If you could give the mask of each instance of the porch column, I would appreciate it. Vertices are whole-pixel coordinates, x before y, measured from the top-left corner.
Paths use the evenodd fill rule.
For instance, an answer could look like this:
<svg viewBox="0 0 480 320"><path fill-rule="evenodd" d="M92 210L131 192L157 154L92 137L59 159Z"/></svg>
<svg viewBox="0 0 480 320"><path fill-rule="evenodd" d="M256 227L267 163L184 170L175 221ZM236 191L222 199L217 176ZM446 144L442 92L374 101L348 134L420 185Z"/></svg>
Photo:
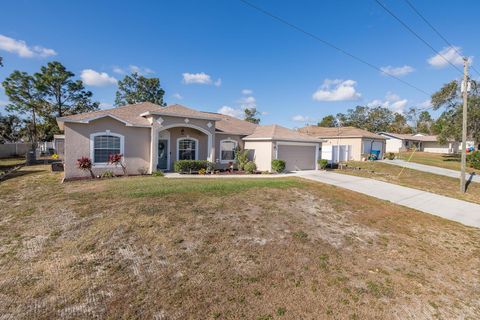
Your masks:
<svg viewBox="0 0 480 320"><path fill-rule="evenodd" d="M211 162L215 162L215 151L214 140L215 142L214 136L215 138L214 134L207 134L208 139L208 143L207 147L208 153L207 161Z"/></svg>
<svg viewBox="0 0 480 320"><path fill-rule="evenodd" d="M159 130L160 125L155 121L152 125L151 132L151 144L150 149L151 147L150 154L150 164L149 173L151 174L156 171L158 159L158 136Z"/></svg>

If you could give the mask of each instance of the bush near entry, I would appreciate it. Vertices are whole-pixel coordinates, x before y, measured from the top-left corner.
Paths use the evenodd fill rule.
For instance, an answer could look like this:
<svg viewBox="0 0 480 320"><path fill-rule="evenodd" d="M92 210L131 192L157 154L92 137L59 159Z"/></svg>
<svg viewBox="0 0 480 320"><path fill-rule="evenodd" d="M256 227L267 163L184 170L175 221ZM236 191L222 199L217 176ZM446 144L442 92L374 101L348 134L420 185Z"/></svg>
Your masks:
<svg viewBox="0 0 480 320"><path fill-rule="evenodd" d="M252 161L250 161L245 164L244 169L246 173L251 173L249 174L255 173L257 169L256 164Z"/></svg>
<svg viewBox="0 0 480 320"><path fill-rule="evenodd" d="M317 159L318 167L319 169L323 170L327 167L328 163L328 160L324 159L319 159L318 161Z"/></svg>
<svg viewBox="0 0 480 320"><path fill-rule="evenodd" d="M180 173L187 173L198 172L203 169L206 170L211 167L210 166L209 162L206 160L179 160L174 162L174 171Z"/></svg>
<svg viewBox="0 0 480 320"><path fill-rule="evenodd" d="M284 171L286 166L286 162L283 160L277 159L275 159L271 161L272 170L278 173L280 173Z"/></svg>

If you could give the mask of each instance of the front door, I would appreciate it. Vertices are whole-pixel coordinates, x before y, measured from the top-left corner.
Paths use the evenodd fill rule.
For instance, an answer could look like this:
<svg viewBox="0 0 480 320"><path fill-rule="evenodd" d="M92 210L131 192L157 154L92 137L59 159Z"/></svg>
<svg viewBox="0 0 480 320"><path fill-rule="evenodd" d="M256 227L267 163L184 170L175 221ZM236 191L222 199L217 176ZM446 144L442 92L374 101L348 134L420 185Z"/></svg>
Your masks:
<svg viewBox="0 0 480 320"><path fill-rule="evenodd" d="M163 170L167 170L168 166L168 140L163 139L159 139L158 142L158 160L157 169Z"/></svg>

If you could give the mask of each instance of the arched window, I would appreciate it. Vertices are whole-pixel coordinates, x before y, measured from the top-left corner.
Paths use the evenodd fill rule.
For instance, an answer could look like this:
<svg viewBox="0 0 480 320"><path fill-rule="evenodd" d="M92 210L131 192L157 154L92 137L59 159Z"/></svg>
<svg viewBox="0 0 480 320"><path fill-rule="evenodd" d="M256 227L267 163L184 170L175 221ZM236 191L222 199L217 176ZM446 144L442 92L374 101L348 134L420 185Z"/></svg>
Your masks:
<svg viewBox="0 0 480 320"><path fill-rule="evenodd" d="M193 138L179 138L177 141L177 160L197 160L198 158L198 140Z"/></svg>
<svg viewBox="0 0 480 320"><path fill-rule="evenodd" d="M235 159L235 155L237 146L237 142L233 140L225 139L227 140L221 140L220 143L220 160L223 162L227 162L234 161Z"/></svg>
<svg viewBox="0 0 480 320"><path fill-rule="evenodd" d="M91 135L91 157L94 164L107 164L109 160L109 155L114 154L123 154L124 150L124 139L122 135L111 133L109 131L105 132L97 133Z"/></svg>

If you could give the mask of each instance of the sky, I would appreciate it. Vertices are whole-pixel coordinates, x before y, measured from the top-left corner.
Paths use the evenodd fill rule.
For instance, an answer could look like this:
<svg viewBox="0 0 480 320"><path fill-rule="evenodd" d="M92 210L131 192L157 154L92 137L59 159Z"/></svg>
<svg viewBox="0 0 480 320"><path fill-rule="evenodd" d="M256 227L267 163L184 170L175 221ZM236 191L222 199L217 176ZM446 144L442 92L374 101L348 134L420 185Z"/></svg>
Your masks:
<svg viewBox="0 0 480 320"><path fill-rule="evenodd" d="M166 92L165 101L169 104L179 103L202 111L220 112L241 117L242 108L255 106L261 113L261 124L278 124L293 128L315 123L325 115L343 112L358 105L381 105L401 113L413 106L424 108L429 107L429 96L385 75L392 74L428 93L433 93L445 83L461 77L460 72L447 63L438 53L462 70L462 60L457 51L470 58L474 67L480 48L480 43L474 35L480 24L476 14L480 9L480 1L410 1L455 48L450 48L403 0L380 0L392 11L432 46L435 52L410 33L373 0L339 1L247 0L253 4L380 68L383 72L375 70L274 19L251 8L239 0L113 1L43 1L18 0L2 2L0 25L0 54L4 59L4 67L0 69L0 82L15 70L34 73L50 61L60 61L83 82L103 108L112 108L114 101L117 81L134 71L149 77L158 77ZM4 114L8 99L0 87L0 113Z"/></svg>

